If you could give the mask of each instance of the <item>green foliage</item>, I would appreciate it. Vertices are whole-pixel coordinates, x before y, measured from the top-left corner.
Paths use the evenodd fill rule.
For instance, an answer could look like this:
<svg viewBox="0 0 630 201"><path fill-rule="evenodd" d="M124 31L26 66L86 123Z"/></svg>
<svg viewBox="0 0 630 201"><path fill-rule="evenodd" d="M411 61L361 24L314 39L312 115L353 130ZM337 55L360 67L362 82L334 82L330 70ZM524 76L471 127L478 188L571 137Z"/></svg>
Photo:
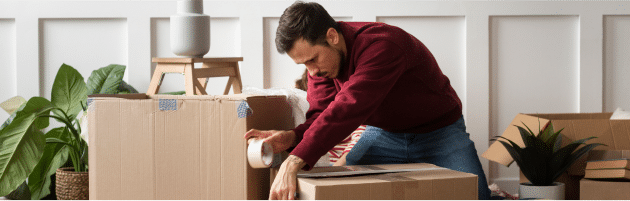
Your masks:
<svg viewBox="0 0 630 201"><path fill-rule="evenodd" d="M122 65L112 64L94 71L91 74L87 85L88 89L88 95L97 94L117 94L138 93L138 91L128 84L122 80L126 67Z"/></svg>
<svg viewBox="0 0 630 201"><path fill-rule="evenodd" d="M116 65L111 65L99 69L92 72L87 85L79 72L71 66L63 64L59 69L55 79L51 93L51 101L41 97L33 97L20 107L0 128L0 196L6 195L18 188L23 190L30 189L30 199L40 199L50 194L51 176L70 159L76 172L84 172L88 170L88 146L86 141L81 138L81 126L77 119L78 114L85 109L88 94L105 93L109 94L126 93L138 93L135 89L121 80L126 66ZM64 126L51 129L48 133L44 134L41 130L49 126L49 117L64 124ZM29 181L28 186L24 187L27 176Z"/></svg>
<svg viewBox="0 0 630 201"><path fill-rule="evenodd" d="M561 147L562 136L560 134L563 129L555 132L551 122L545 130L539 130L539 135L535 136L531 129L524 124L525 128L517 125L525 146L522 148L512 141L506 138L500 136L494 139L499 141L507 150L519 167L527 179L535 186L547 186L552 185L555 180L559 177L574 163L580 158L595 147L603 144L598 143L588 144L584 142L597 137L591 137L575 141L566 146ZM507 142L499 140L499 138L507 140ZM579 149L576 148L584 144L584 146Z"/></svg>

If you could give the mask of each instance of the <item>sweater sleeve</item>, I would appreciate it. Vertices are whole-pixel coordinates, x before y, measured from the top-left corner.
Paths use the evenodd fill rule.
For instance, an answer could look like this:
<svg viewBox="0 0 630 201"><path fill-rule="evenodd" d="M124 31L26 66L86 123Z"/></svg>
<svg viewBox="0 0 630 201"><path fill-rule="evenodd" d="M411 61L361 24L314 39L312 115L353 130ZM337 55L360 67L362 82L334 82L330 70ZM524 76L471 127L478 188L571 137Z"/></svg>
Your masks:
<svg viewBox="0 0 630 201"><path fill-rule="evenodd" d="M402 73L404 73L408 67L405 61L404 53L400 47L393 43L388 41L375 41L367 46L356 50L362 50L357 59L355 71L337 94L333 97L325 97L329 99L334 98L325 108L320 108L321 112L312 122L308 128L303 134L300 142L294 149L291 154L303 159L307 164L303 169L310 170L319 158L343 139L372 115L381 104ZM315 91L321 90L317 87Z"/></svg>
<svg viewBox="0 0 630 201"><path fill-rule="evenodd" d="M308 74L308 81L307 100L309 103L309 108L306 114L306 121L302 124L293 129L299 142L302 139L305 132L310 126L335 98L337 91L333 80L331 79L317 77L313 77Z"/></svg>

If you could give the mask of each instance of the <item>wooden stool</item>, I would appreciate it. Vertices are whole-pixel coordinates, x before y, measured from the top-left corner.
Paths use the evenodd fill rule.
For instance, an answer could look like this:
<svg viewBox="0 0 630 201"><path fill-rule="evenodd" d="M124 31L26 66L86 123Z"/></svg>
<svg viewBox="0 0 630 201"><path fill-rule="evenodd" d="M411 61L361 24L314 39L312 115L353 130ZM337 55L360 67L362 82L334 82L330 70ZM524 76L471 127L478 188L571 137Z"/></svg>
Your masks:
<svg viewBox="0 0 630 201"><path fill-rule="evenodd" d="M235 94L240 94L242 89L242 83L240 75L238 62L243 61L243 57L226 57L224 58L153 58L152 61L157 63L149 88L146 94L149 95L153 95L157 93L164 78L164 73L183 73L185 76L185 87L186 95L207 95L206 88L206 79L212 77L221 77L230 76L224 92L224 96L228 94L231 86L233 86L233 90ZM194 68L194 63L203 63L202 68Z"/></svg>

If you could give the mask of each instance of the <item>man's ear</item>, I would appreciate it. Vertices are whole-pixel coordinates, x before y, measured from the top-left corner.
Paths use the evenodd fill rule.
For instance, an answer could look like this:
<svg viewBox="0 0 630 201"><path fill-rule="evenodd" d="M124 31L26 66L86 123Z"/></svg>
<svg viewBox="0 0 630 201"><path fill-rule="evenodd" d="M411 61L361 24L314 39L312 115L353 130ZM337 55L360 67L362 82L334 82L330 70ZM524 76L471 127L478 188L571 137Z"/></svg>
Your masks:
<svg viewBox="0 0 630 201"><path fill-rule="evenodd" d="M326 34L326 39L330 46L331 45L337 45L335 44L339 43L339 34L336 29L331 27L332 28L329 28Z"/></svg>

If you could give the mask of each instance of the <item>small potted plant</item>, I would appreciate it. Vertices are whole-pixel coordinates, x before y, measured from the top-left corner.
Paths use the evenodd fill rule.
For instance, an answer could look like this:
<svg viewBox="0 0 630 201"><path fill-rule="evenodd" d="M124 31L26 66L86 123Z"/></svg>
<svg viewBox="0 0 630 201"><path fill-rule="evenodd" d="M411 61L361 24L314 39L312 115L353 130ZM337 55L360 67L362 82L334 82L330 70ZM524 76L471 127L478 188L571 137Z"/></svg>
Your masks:
<svg viewBox="0 0 630 201"><path fill-rule="evenodd" d="M492 140L497 140L502 143L511 156L520 168L522 172L530 182L520 184L519 193L519 198L524 199L534 198L537 199L564 199L564 183L554 182L558 178L573 164L580 158L595 147L603 144L598 143L588 144L584 142L597 137L590 137L574 141L563 147L561 145L562 138L560 133L563 129L555 133L552 123L549 123L545 130L539 130L539 135L536 136L529 127L523 123L525 128L515 125L518 128L525 146L521 147L512 141L504 137L500 136ZM499 138L507 140L507 142L499 140ZM585 145L578 150L579 145Z"/></svg>

